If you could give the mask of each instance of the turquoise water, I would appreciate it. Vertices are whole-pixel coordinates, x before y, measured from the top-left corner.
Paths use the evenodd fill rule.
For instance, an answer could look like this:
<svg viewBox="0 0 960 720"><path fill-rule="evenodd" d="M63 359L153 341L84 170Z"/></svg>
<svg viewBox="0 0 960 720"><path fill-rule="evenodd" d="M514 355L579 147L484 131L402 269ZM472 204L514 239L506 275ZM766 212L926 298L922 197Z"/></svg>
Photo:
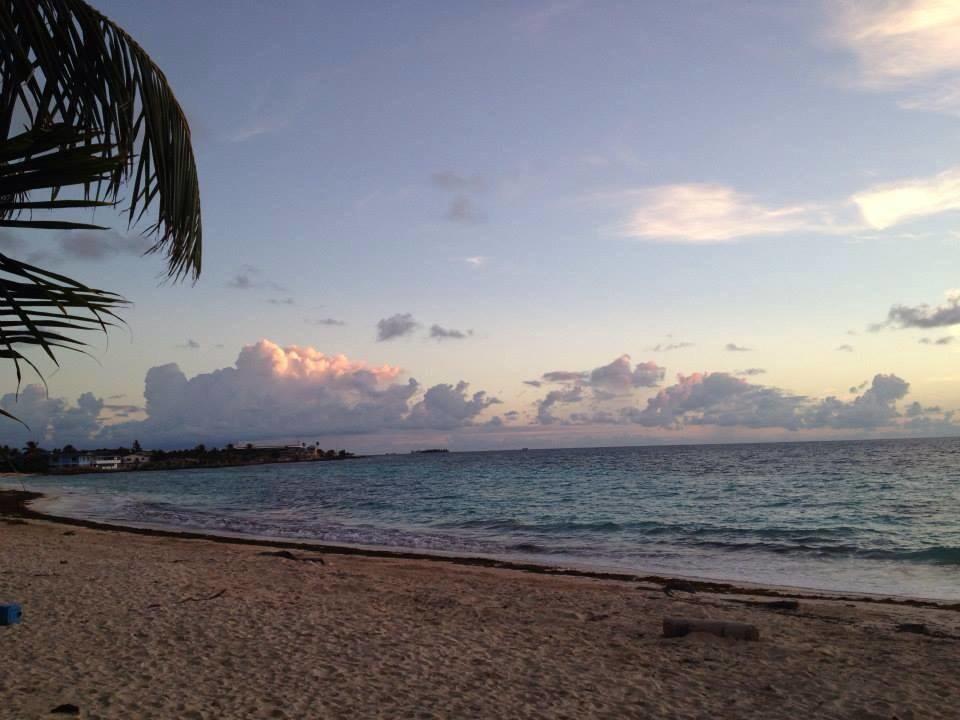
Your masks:
<svg viewBox="0 0 960 720"><path fill-rule="evenodd" d="M103 521L260 536L494 556L550 563L747 581L823 589L960 599L960 439L550 450L370 457L350 461L182 471L91 475L38 479L27 487L59 495L48 511Z"/></svg>

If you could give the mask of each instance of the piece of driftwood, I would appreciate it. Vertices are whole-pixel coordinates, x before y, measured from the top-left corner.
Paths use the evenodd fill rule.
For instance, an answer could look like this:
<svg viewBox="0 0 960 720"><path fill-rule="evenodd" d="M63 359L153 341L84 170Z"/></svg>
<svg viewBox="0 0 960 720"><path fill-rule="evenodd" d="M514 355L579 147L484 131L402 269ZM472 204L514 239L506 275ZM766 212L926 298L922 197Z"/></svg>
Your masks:
<svg viewBox="0 0 960 720"><path fill-rule="evenodd" d="M929 635L931 634L926 625L921 623L903 623L896 626L896 630L899 632L914 633L914 634Z"/></svg>
<svg viewBox="0 0 960 720"><path fill-rule="evenodd" d="M62 714L75 716L80 714L80 709L76 705L67 703L59 705L49 711L52 714Z"/></svg>
<svg viewBox="0 0 960 720"><path fill-rule="evenodd" d="M181 604L189 602L202 602L216 599L222 596L226 593L226 589L222 589L217 592L208 596L188 597L177 600L174 604ZM162 603L154 603L147 606L147 609L151 609L161 607L165 604Z"/></svg>
<svg viewBox="0 0 960 720"><path fill-rule="evenodd" d="M670 596L676 591L697 594L697 588L695 584L691 582L682 580L672 579L663 584L662 590L666 595Z"/></svg>
<svg viewBox="0 0 960 720"><path fill-rule="evenodd" d="M733 600L739 604L747 605L757 607L774 610L799 610L800 606L799 601L795 600L753 601L755 600Z"/></svg>
<svg viewBox="0 0 960 720"><path fill-rule="evenodd" d="M265 551L258 553L258 555L268 557L277 557L285 559L297 561L299 558L288 550L281 550L277 551Z"/></svg>
<svg viewBox="0 0 960 720"><path fill-rule="evenodd" d="M736 622L687 618L665 617L663 621L663 636L667 638L683 637L693 632L704 632L723 637L753 641L760 640L759 628L751 624Z"/></svg>
<svg viewBox="0 0 960 720"><path fill-rule="evenodd" d="M287 550L280 550L278 551L268 551L257 553L261 556L275 557L302 562L312 562L324 565L326 564L322 557L299 557Z"/></svg>

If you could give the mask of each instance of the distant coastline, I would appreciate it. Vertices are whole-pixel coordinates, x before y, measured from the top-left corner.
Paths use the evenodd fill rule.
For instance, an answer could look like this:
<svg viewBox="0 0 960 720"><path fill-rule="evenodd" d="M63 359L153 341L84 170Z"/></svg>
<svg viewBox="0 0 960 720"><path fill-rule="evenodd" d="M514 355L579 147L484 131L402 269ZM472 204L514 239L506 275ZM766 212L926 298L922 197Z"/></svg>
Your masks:
<svg viewBox="0 0 960 720"><path fill-rule="evenodd" d="M111 470L96 468L84 468L43 472L37 474L48 476L67 476L96 473L101 474L109 473L154 472L158 471L216 469L239 467L295 464L304 463L330 462L362 459L370 456L351 454L343 457L322 458L270 459L215 463L165 464L153 463L129 467L122 467Z"/></svg>
<svg viewBox="0 0 960 720"><path fill-rule="evenodd" d="M239 445L229 444L222 449L214 447L209 449L202 443L191 449L173 450L143 450L136 441L132 448L104 448L92 450L79 450L71 446L48 451L42 448L36 443L29 443L22 451L6 446L0 447L0 463L12 471L45 475L75 475L80 474L221 468L302 462L322 462L352 459L361 457L345 450L322 450L318 444L257 445L250 443Z"/></svg>

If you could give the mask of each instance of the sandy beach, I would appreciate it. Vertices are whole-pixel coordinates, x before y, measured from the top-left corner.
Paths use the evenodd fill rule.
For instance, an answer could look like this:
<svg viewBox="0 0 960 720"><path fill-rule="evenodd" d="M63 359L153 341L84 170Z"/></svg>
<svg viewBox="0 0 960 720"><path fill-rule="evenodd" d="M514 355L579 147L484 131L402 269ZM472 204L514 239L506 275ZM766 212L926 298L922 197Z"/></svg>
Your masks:
<svg viewBox="0 0 960 720"><path fill-rule="evenodd" d="M956 609L802 597L798 611L775 610L759 605L770 597L704 591L667 594L656 584L549 575L444 562L295 551L293 560L268 547L107 531L8 516L0 519L0 602L19 602L25 611L22 624L0 628L0 718L51 718L50 710L62 704L76 705L82 718L615 718L955 718L960 704L960 677L955 670L960 641L960 613ZM759 643L698 634L672 640L661 637L662 618L667 615L749 622L761 629ZM898 631L901 623L924 623L927 635Z"/></svg>

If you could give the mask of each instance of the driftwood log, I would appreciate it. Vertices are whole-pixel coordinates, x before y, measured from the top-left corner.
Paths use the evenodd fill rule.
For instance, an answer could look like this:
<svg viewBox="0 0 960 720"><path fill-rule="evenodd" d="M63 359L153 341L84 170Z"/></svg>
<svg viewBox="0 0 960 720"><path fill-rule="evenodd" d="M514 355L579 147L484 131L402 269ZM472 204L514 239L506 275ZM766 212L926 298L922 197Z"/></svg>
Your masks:
<svg viewBox="0 0 960 720"><path fill-rule="evenodd" d="M663 621L663 637L670 638L683 637L693 632L704 632L723 637L752 641L756 641L760 639L759 629L753 625L745 623L725 621L684 618L665 617Z"/></svg>
<svg viewBox="0 0 960 720"><path fill-rule="evenodd" d="M774 610L799 610L801 604L796 600L781 600L767 601L745 600L734 600L735 603Z"/></svg>

